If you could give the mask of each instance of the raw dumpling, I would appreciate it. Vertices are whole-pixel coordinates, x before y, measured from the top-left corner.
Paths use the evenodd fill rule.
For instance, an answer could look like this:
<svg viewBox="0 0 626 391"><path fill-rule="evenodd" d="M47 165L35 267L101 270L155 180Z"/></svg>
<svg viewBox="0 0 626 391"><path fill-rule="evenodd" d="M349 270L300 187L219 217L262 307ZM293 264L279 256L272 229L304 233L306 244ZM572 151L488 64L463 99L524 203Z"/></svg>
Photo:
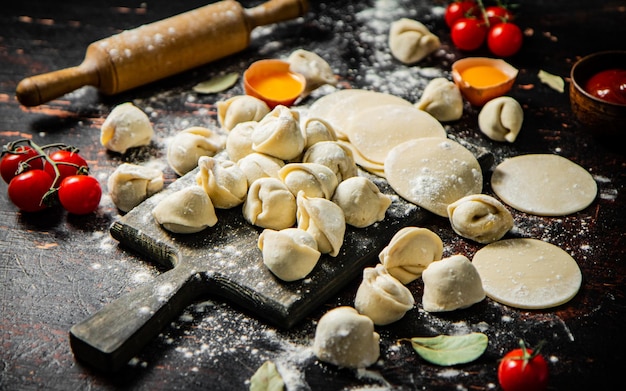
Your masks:
<svg viewBox="0 0 626 391"><path fill-rule="evenodd" d="M513 97L503 96L491 100L486 103L481 110L478 117L479 128L486 136L495 141L503 141L514 142L518 135L522 126L524 114L522 107Z"/></svg>
<svg viewBox="0 0 626 391"><path fill-rule="evenodd" d="M258 246L263 255L263 262L268 269L281 280L286 281L293 281L301 279L307 276L317 264L321 254L317 249L317 244L314 238L310 234L303 230L296 228L289 228L278 231L269 229L265 229L258 238Z"/></svg>
<svg viewBox="0 0 626 391"><path fill-rule="evenodd" d="M466 308L483 300L486 296L483 287L480 275L469 259L462 255L456 255L431 263L423 272L422 277L424 285L422 301L424 311L431 312L443 312Z"/></svg>
<svg viewBox="0 0 626 391"><path fill-rule="evenodd" d="M355 309L360 313L369 317L373 321L375 325L386 325L394 322L402 318L413 306L415 302L412 294L409 289L399 281L389 274L382 264L379 264L374 267L365 268L363 272L363 279L357 291L355 299Z"/></svg>
<svg viewBox="0 0 626 391"><path fill-rule="evenodd" d="M222 209L228 209L242 204L246 197L248 188L247 179L244 173L238 165L230 160L218 160L212 157L202 156L198 161L199 170L196 176L196 183L202 187L212 200L214 207Z"/></svg>
<svg viewBox="0 0 626 391"><path fill-rule="evenodd" d="M173 137L169 143L167 153L167 160L170 166L177 174L182 176L197 167L198 163L198 159L202 156L212 156L224 149L225 143L225 137L207 128L201 127L190 127L179 132Z"/></svg>
<svg viewBox="0 0 626 391"><path fill-rule="evenodd" d="M344 212L346 223L357 228L364 228L384 219L386 212L392 201L390 197L380 192L379 188L370 179L358 176L354 176L339 183L331 200L336 203Z"/></svg>
<svg viewBox="0 0 626 391"><path fill-rule="evenodd" d="M164 184L163 173L161 170L139 165L127 163L119 165L108 179L108 189L110 197L119 210L127 212L149 197L163 189Z"/></svg>
<svg viewBox="0 0 626 391"><path fill-rule="evenodd" d="M109 150L123 154L130 148L147 145L149 144L154 134L153 128L147 115L140 109L130 102L126 102L115 107L110 113L102 125L100 140L102 145Z"/></svg>
<svg viewBox="0 0 626 391"><path fill-rule="evenodd" d="M514 221L510 212L505 208L503 204L496 199L490 196L482 194L477 194L464 197L453 203L448 206L448 214L451 225L454 231L461 236L484 244L493 242L502 238L514 225Z"/></svg>
<svg viewBox="0 0 626 391"><path fill-rule="evenodd" d="M292 227L296 222L296 199L286 185L277 178L258 178L249 188L247 196L243 206L243 217L250 223L259 227L280 230Z"/></svg>
<svg viewBox="0 0 626 391"><path fill-rule="evenodd" d="M318 250L322 253L327 253L334 257L337 256L342 245L346 229L345 217L340 207L331 201L324 198L309 198L302 191L297 194L297 219L298 227L310 233L315 239L318 244Z"/></svg>
<svg viewBox="0 0 626 391"><path fill-rule="evenodd" d="M404 284L407 284L420 277L425 269L432 263L441 260L443 252L443 243L439 236L433 232L425 228L413 227L405 227L397 232L393 237L388 245L383 249L379 255L379 260L385 267L390 274Z"/></svg>
<svg viewBox="0 0 626 391"><path fill-rule="evenodd" d="M281 168L285 165L283 161L268 155L254 152L240 159L237 163L246 176L249 186L257 179L264 177L271 177L279 179L278 173Z"/></svg>
<svg viewBox="0 0 626 391"><path fill-rule="evenodd" d="M257 122L270 112L270 109L265 102L255 97L248 95L238 95L228 99L225 101L218 101L216 104L217 108L218 120L221 126L225 129L230 131L239 123L252 121Z"/></svg>
<svg viewBox="0 0 626 391"><path fill-rule="evenodd" d="M312 91L323 85L328 84L334 85L336 82L335 76L329 64L321 57L313 52L302 49L297 49L289 55L287 60L290 64L290 70L293 72L298 73L304 76L306 81L306 85L304 94L307 95Z"/></svg>
<svg viewBox="0 0 626 391"><path fill-rule="evenodd" d="M299 125L299 114L282 105L278 105L258 123L252 134L252 149L256 152L264 153L283 160L290 160L300 156L304 149L305 143L304 136Z"/></svg>
<svg viewBox="0 0 626 391"><path fill-rule="evenodd" d="M332 141L319 142L307 149L302 159L303 163L316 163L324 165L331 169L335 174L338 181L339 182L357 175L357 167L351 150L336 142Z"/></svg>
<svg viewBox="0 0 626 391"><path fill-rule="evenodd" d="M398 60L406 64L412 64L421 60L436 50L441 46L439 38L430 32L426 26L417 21L405 18L402 18L392 23L390 29L388 41L392 55Z"/></svg>
<svg viewBox="0 0 626 391"><path fill-rule="evenodd" d="M321 164L313 163L289 163L280 169L278 173L279 177L292 192L296 196L301 190L309 197L319 197L329 199L331 198L338 184L337 178L331 169Z"/></svg>
<svg viewBox="0 0 626 391"><path fill-rule="evenodd" d="M244 157L254 152L252 145L252 134L258 123L254 121L248 121L236 125L228 134L226 142L226 152L230 160L237 162Z"/></svg>
<svg viewBox="0 0 626 391"><path fill-rule="evenodd" d="M374 324L370 318L360 314L352 307L343 306L332 309L321 317L316 328L313 349L315 356L322 361L346 368L365 368L376 362L380 354L380 335L374 331Z"/></svg>
<svg viewBox="0 0 626 391"><path fill-rule="evenodd" d="M325 121L321 119L313 117L305 119L301 125L303 131L305 135L306 144L305 145L305 150L308 149L315 144L319 142L328 141L337 141L337 136L332 126Z"/></svg>
<svg viewBox="0 0 626 391"><path fill-rule="evenodd" d="M459 120L463 113L463 98L457 85L453 82L445 78L441 77L431 80L425 88L419 101L416 105L418 109L426 111L438 120L443 122Z"/></svg>
<svg viewBox="0 0 626 391"><path fill-rule="evenodd" d="M209 197L203 189L199 186L189 186L168 195L159 202L152 212L153 216L157 222L170 232L183 234L196 233L213 226L217 223L217 219L213 205Z"/></svg>

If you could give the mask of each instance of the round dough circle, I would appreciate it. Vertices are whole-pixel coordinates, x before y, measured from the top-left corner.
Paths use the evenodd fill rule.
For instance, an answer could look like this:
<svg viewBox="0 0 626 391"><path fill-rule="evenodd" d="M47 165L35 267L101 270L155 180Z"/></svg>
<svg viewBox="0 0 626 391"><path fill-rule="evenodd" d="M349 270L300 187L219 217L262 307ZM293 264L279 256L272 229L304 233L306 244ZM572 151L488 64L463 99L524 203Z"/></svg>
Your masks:
<svg viewBox="0 0 626 391"><path fill-rule="evenodd" d="M440 216L447 217L447 206L461 198L468 195L481 193L483 182L482 171L478 162L471 152L453 140L436 137L430 137L411 140L398 145L390 151L384 163L385 176L392 188L403 198Z"/></svg>
<svg viewBox="0 0 626 391"><path fill-rule="evenodd" d="M578 292L582 282L582 274L576 261L567 253L559 247L537 239L508 239L489 244L477 252L472 261L480 275L486 295L496 301L506 305L523 309L544 309L554 307L565 303L574 297Z"/></svg>
<svg viewBox="0 0 626 391"><path fill-rule="evenodd" d="M528 154L506 159L495 168L491 180L492 189L506 204L520 211L541 216L562 216L574 213L584 209L593 202L597 194L597 185L590 173L575 163L561 156L548 154Z"/></svg>

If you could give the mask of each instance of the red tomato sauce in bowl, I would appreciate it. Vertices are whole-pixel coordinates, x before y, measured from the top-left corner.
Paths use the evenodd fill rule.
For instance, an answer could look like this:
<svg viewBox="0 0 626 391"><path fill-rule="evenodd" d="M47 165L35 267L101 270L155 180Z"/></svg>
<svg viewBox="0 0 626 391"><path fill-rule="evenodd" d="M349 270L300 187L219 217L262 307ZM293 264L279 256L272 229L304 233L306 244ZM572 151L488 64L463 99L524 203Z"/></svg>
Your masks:
<svg viewBox="0 0 626 391"><path fill-rule="evenodd" d="M619 104L626 105L626 69L613 68L598 72L589 78L585 85L585 91L593 96L608 102Z"/></svg>

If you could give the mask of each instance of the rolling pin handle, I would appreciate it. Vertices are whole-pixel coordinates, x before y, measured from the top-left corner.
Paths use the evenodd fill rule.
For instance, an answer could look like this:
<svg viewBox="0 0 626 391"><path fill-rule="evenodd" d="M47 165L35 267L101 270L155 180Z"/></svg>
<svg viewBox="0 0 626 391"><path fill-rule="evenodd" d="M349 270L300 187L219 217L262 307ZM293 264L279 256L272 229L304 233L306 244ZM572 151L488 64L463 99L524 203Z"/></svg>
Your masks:
<svg viewBox="0 0 626 391"><path fill-rule="evenodd" d="M302 16L308 11L309 5L307 0L270 0L258 6L244 10L246 18L249 24L250 29L259 26L267 25L292 19Z"/></svg>

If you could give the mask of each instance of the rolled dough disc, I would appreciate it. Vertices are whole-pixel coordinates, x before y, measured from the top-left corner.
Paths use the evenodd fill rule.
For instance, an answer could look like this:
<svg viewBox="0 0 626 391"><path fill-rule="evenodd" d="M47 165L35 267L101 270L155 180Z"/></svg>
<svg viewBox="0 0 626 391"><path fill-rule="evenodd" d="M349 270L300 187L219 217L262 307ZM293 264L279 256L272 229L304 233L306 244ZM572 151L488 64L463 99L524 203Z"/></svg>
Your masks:
<svg viewBox="0 0 626 391"><path fill-rule="evenodd" d="M461 198L468 195L481 193L483 182L482 171L478 162L472 153L458 143L449 139L434 137L429 137L407 141L390 150L384 163L384 172L390 186L403 198L440 216L447 217L447 206Z"/></svg>
<svg viewBox="0 0 626 391"><path fill-rule="evenodd" d="M548 154L529 154L506 159L495 168L491 180L492 189L503 202L516 209L528 213L541 216L563 216L577 212L589 206L597 196L597 185L592 176L584 169L575 163L561 156Z"/></svg>
<svg viewBox="0 0 626 391"><path fill-rule="evenodd" d="M495 242L484 247L475 254L472 261L481 278L486 295L496 301L509 306L525 309L544 309L554 307L565 303L573 298L579 290L582 282L582 275L577 263L571 256L559 247L537 239L508 239Z"/></svg>

